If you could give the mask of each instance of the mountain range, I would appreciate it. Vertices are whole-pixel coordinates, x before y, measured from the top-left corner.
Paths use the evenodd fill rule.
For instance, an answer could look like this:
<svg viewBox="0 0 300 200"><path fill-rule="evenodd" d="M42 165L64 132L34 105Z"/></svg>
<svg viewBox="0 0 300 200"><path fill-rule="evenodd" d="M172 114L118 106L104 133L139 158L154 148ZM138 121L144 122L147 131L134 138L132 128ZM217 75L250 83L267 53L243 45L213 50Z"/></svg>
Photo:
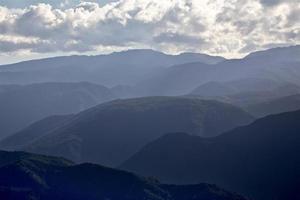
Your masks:
<svg viewBox="0 0 300 200"><path fill-rule="evenodd" d="M144 91L143 95L182 95L190 93L197 87L203 84L211 82L227 82L239 80L256 79L263 79L280 82L287 82L298 85L300 84L300 75L299 64L300 46L286 47L271 49L265 51L252 53L244 58L227 60L214 64L207 64L199 62L181 64L167 68L158 75L154 76L150 79L142 81L137 87L142 91ZM262 83L259 87L265 87Z"/></svg>
<svg viewBox="0 0 300 200"><path fill-rule="evenodd" d="M201 54L185 53L177 55L170 55L150 50L132 50L105 55L93 56L70 56L28 61L4 66L0 66L0 83L20 83L28 85L0 85L0 106L1 112L0 116L1 138L7 137L33 123L50 116L77 113L100 103L123 97L130 98L138 96L161 95L186 95L190 98L195 98L222 101L241 108L258 117L297 109L297 106L291 107L290 102L282 99L292 98L300 93L298 68L299 64L300 45L288 47L276 48L252 53L244 58L227 60L223 58ZM276 111L261 108L261 105L272 104L273 100L281 102ZM84 80L92 82L103 83L114 87L108 87L86 82L77 82ZM209 133L210 137L221 133ZM47 81L62 81L66 83L49 82ZM263 109L265 113L259 113ZM44 131L38 135L43 135ZM76 81L71 83L65 82Z"/></svg>
<svg viewBox="0 0 300 200"><path fill-rule="evenodd" d="M300 111L295 111L265 117L257 120L249 125L240 127L213 138L203 138L198 136L181 133L167 134L145 146L137 153L119 167L142 175L158 177L161 180L168 183L178 183L182 184L202 182L217 184L226 189L232 190L256 200L293 199L300 199L299 193L300 179L300 160L299 156L300 148L300 136L299 132L300 128Z"/></svg>
<svg viewBox="0 0 300 200"><path fill-rule="evenodd" d="M49 116L53 115L77 113L103 102L112 100L116 98L114 94L107 88L103 86L84 82L78 83L45 83L25 85L10 85L0 86L0 128L1 126L0 138L3 138L24 128L34 122Z"/></svg>
<svg viewBox="0 0 300 200"><path fill-rule="evenodd" d="M189 133L206 137L210 137L215 136L232 129L238 126L247 124L255 120L251 115L240 109L231 105L215 101L202 100L190 98L178 97L145 97L142 98L119 100L101 104L75 115L54 127L49 125L54 118L44 121L38 122L18 133L12 136L7 138L1 142L1 147L16 150L19 146L23 150L50 155L63 156L72 160L79 162L85 161L99 163L108 166L116 166L128 158L144 145L168 132L184 131ZM30 138L31 142L30 144L22 138ZM31 136L38 136L36 139Z"/></svg>
<svg viewBox="0 0 300 200"><path fill-rule="evenodd" d="M141 177L134 174L93 164L85 164L75 165L70 161L60 158L30 154L22 152L10 152L0 151L0 195L1 199L10 200L30 200L34 199L53 200L53 199L92 200L108 199L113 200L139 200L143 199L152 200L201 200L205 199L210 200L247 200L241 196L221 189L214 185L202 184L181 186L175 185L166 185L161 183L154 179Z"/></svg>
<svg viewBox="0 0 300 200"><path fill-rule="evenodd" d="M9 65L0 66L0 84L25 84L45 82L79 82L86 81L103 85L109 87L119 85L133 85L158 73L165 68L174 65L192 62L197 62L214 64L225 60L224 58L211 56L203 54L189 53L185 53L177 55L168 55L160 52L144 49L139 50L132 50L112 53L107 55L89 56L71 56L50 58L23 62Z"/></svg>
<svg viewBox="0 0 300 200"><path fill-rule="evenodd" d="M264 79L276 81L287 82L298 85L300 84L299 56L300 52L300 45L285 47L270 49L259 52L254 52L244 58L227 60L220 57L215 57L203 54L187 53L176 55L169 55L151 50L132 50L105 55L93 56L75 56L51 58L24 62L8 65L0 66L0 84L24 84L46 82L80 82L85 81L99 84L109 87L115 87L119 86L129 89L130 97L145 96L178 95L184 95L193 91L196 87L209 82L223 82L234 81L242 79ZM128 96L124 90L124 95ZM260 87L265 86L261 84Z"/></svg>
<svg viewBox="0 0 300 200"><path fill-rule="evenodd" d="M298 85L287 82L283 82L279 81L263 79L244 79L240 80L226 82L210 82L202 85L196 88L196 89L186 96L202 99L215 100L231 104L242 108L250 113L257 118L262 117L273 114L276 114L289 111L294 111L300 108L297 103L297 97L300 93L300 88Z"/></svg>
<svg viewBox="0 0 300 200"><path fill-rule="evenodd" d="M300 161L299 157L300 147L300 45L276 48L252 53L240 59L229 59L197 53L186 53L171 55L151 50L139 49L94 56L69 56L41 59L0 66L0 149L5 151L0 151L0 199L15 200L61 199L114 200L245 200L240 194L252 200L300 200Z"/></svg>
<svg viewBox="0 0 300 200"><path fill-rule="evenodd" d="M249 112L258 117L262 117L273 114L276 114L284 112L299 110L300 108L300 94L296 94L292 95L286 96L280 98L272 99L274 100L267 101L257 104L251 105L246 108Z"/></svg>

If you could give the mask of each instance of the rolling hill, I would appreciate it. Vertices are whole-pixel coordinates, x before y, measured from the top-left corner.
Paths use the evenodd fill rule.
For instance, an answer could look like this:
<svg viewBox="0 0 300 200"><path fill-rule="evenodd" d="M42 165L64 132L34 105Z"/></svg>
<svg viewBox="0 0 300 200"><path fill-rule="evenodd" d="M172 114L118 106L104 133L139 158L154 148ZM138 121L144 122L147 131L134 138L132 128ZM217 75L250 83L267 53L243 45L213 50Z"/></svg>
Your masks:
<svg viewBox="0 0 300 200"><path fill-rule="evenodd" d="M198 62L210 64L214 64L225 60L224 58L211 56L203 54L189 53L185 53L177 55L169 55L156 51L145 49L136 49L104 55L92 56L70 56L50 58L29 61L8 65L0 66L0 84L28 84L46 82L80 82L85 81L100 84L109 87L120 85L133 85L158 73L162 70L170 66L175 65L192 62Z"/></svg>
<svg viewBox="0 0 300 200"><path fill-rule="evenodd" d="M51 115L68 114L79 112L103 102L115 99L115 97L109 89L103 86L84 82L79 83L46 83L18 86L13 85L11 86L2 86L4 92L0 92L0 130L1 128L0 137L1 139L24 128L34 122L42 119Z"/></svg>
<svg viewBox="0 0 300 200"><path fill-rule="evenodd" d="M226 60L212 65L205 64L200 62L188 63L173 66L165 69L157 75L143 81L136 86L147 95L183 95L188 94L196 88L201 85L213 82L229 82L241 80L271 80L279 82L289 82L293 84L300 85L300 62L299 58L300 52L300 45L288 47L271 49L259 52L255 52L241 59ZM263 84L259 84L259 87L267 87ZM257 84L258 82L254 81L253 85Z"/></svg>
<svg viewBox="0 0 300 200"><path fill-rule="evenodd" d="M209 82L199 86L190 93L191 95L195 95L207 97L222 96L228 96L243 93L271 91L284 86L287 86L292 88L297 86L287 82L278 81L265 79L251 78L247 78L249 79L244 79L225 82ZM298 87L299 92L300 91L300 87Z"/></svg>
<svg viewBox="0 0 300 200"><path fill-rule="evenodd" d="M140 199L154 200L245 200L241 196L221 189L214 185L204 184L180 186L174 185L164 185L153 179L140 177L128 172L112 169L92 164L87 164L75 165L71 162L62 158L49 157L21 152L8 152L0 151L0 193L1 199L10 200L27 200L31 199L42 200L65 199L80 200L98 200L102 199L119 200L142 200Z"/></svg>
<svg viewBox="0 0 300 200"><path fill-rule="evenodd" d="M74 113L69 115L61 115L50 116L30 125L23 130L9 136L0 141L0 149L5 150L12 150L21 149L26 146L38 139L47 134L49 130L52 130L59 126L63 126L65 124L74 117Z"/></svg>
<svg viewBox="0 0 300 200"><path fill-rule="evenodd" d="M275 114L292 111L299 110L300 108L300 94L294 94L296 95L292 95L279 98L261 103L248 106L246 109L255 116L259 117L263 117L268 115Z"/></svg>
<svg viewBox="0 0 300 200"><path fill-rule="evenodd" d="M282 112L297 110L297 97L300 93L300 87L297 85L289 83L284 83L276 81L264 80L260 80L257 82L250 80L240 80L238 81L228 82L224 83L216 82L211 82L203 85L194 90L191 94L187 95L191 97L210 100L210 99L232 104L242 108L257 117L262 117L271 114L276 114Z"/></svg>
<svg viewBox="0 0 300 200"><path fill-rule="evenodd" d="M161 136L166 132L183 131L188 132L206 137L211 137L232 129L238 126L247 124L253 121L253 117L244 111L229 104L222 103L215 101L210 101L179 97L148 97L123 100L116 100L111 102L105 103L82 112L76 115L63 125L48 130L42 129L46 134L23 148L22 149L27 151L49 155L53 155L62 156L78 162L86 161L112 166L118 165L132 155L140 148L147 143ZM27 129L16 134L20 135L27 134ZM40 135L40 129L33 129L38 134L30 133L36 135ZM36 124L37 127L43 127Z"/></svg>
<svg viewBox="0 0 300 200"><path fill-rule="evenodd" d="M170 183L181 183L181 184L202 182L213 183L230 190L235 191L254 199L259 200L288 199L300 199L299 193L300 179L300 160L299 155L300 149L300 136L299 132L300 128L300 111L295 111L266 117L258 120L249 125L237 128L214 138L204 138L183 133L168 134L148 144L128 160L121 165L121 168L143 175L157 177L161 180Z"/></svg>

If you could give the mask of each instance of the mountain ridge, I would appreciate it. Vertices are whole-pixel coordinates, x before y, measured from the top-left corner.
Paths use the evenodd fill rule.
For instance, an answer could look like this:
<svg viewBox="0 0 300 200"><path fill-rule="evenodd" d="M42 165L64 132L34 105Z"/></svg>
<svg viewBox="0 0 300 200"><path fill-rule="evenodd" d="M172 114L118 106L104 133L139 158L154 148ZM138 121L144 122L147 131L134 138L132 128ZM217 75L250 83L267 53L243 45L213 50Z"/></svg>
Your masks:
<svg viewBox="0 0 300 200"><path fill-rule="evenodd" d="M116 98L114 94L107 88L103 86L86 82L72 83L52 83L38 83L27 85L13 85L1 86L4 88L0 94L0 125L1 129L0 138L3 138L11 134L24 128L34 122L43 118L53 115L67 114L76 113L103 102L109 101Z"/></svg>
<svg viewBox="0 0 300 200"><path fill-rule="evenodd" d="M275 115L271 115L255 121L249 125L239 127L213 138L202 138L184 133L168 134L148 144L128 160L121 165L120 168L140 174L148 176L154 176L165 182L185 184L189 183L202 182L213 183L230 190L236 191L244 195L257 200L276 199L299 199L300 161L298 154L299 150L300 139L299 130L300 110Z"/></svg>
<svg viewBox="0 0 300 200"><path fill-rule="evenodd" d="M102 104L84 111L74 116L63 126L59 126L37 140L21 149L32 152L46 154L63 156L72 160L79 162L85 161L98 163L110 166L114 166L135 152L146 143L162 135L166 132L179 131L186 131L208 137L216 135L240 125L247 124L255 120L251 115L237 107L227 104L215 101L194 99L181 97L145 97L122 100L116 100ZM37 135L41 135L39 129L36 129ZM26 131L18 133L19 135L26 134Z"/></svg>
<svg viewBox="0 0 300 200"><path fill-rule="evenodd" d="M241 196L221 189L214 185L205 184L189 185L184 186L174 185L166 185L161 183L156 180L139 176L128 172L105 167L93 164L86 163L78 165L74 165L73 163L62 158L51 157L21 152L10 152L0 151L0 197L9 200L16 200L41 199L45 200L56 199L66 199L79 200L83 199L90 200L102 199L121 200L138 200L142 199L155 200L198 200L202 199L213 200L246 200Z"/></svg>

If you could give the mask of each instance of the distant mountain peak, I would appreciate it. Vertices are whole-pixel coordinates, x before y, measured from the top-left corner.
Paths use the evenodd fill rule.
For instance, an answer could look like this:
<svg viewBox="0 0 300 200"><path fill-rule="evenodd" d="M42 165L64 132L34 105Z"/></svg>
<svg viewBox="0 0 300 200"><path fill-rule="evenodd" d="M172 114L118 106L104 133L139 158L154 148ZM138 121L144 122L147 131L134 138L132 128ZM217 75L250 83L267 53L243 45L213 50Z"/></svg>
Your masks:
<svg viewBox="0 0 300 200"><path fill-rule="evenodd" d="M248 59L246 58L252 58L266 56L271 56L275 58L276 58L276 56L281 56L285 56L289 54L290 54L294 55L294 54L299 56L299 61L300 59L300 45L292 45L294 46L279 47L267 49L266 50L256 51L251 53L244 58ZM274 54L277 55L275 56L274 56ZM288 55L290 56L292 55Z"/></svg>

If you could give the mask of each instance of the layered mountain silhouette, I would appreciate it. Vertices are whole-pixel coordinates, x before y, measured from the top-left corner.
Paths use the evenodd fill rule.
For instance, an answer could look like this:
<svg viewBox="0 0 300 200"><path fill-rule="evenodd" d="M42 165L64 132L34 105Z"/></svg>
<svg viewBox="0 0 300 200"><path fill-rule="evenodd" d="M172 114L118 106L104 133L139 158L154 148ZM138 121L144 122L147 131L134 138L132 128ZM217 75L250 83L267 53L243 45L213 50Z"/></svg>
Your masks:
<svg viewBox="0 0 300 200"><path fill-rule="evenodd" d="M47 117L35 123L34 123L27 127L23 130L9 136L0 141L0 148L3 149L8 150L12 150L21 149L47 134L50 130L51 131L56 128L68 123L74 116L74 114L69 114L71 115L58 115Z"/></svg>
<svg viewBox="0 0 300 200"><path fill-rule="evenodd" d="M289 82L298 85L300 84L300 72L299 68L300 62L299 58L300 52L300 46L293 46L291 47L286 47L271 49L265 51L252 53L244 58L240 59L226 60L213 65L205 64L197 62L192 63L188 63L167 68L158 75L151 78L140 83L137 87L139 87L149 95L184 95L189 93L199 86L211 82L228 82L246 79L262 79L285 82ZM260 84L259 87L267 87L263 84Z"/></svg>
<svg viewBox="0 0 300 200"><path fill-rule="evenodd" d="M151 50L131 50L122 52L118 52L106 55L92 56L73 56L50 58L23 62L10 65L0 66L0 84L24 84L44 82L75 82L86 81L101 84L106 86L125 85L133 85L158 73L165 68L174 65L192 62L197 62L213 64L225 60L224 58L211 56L203 54L190 53L186 53L178 55L169 55L159 52Z"/></svg>
<svg viewBox="0 0 300 200"><path fill-rule="evenodd" d="M213 183L230 190L236 191L249 197L258 200L291 199L300 199L299 193L300 187L300 136L299 132L300 128L300 111L295 111L266 117L258 120L251 124L246 126L237 128L214 138L204 138L183 133L168 134L148 144L128 160L120 166L121 168L148 176L154 176L159 178L163 181L171 183L191 183L202 182Z"/></svg>
<svg viewBox="0 0 300 200"><path fill-rule="evenodd" d="M86 81L104 85L108 87L112 87L121 86L121 88L129 91L123 91L125 97L168 95L184 95L189 93L201 85L211 82L226 82L235 81L243 79L262 79L285 82L289 82L300 86L299 53L300 55L300 45L297 46L276 48L252 53L244 58L240 59L225 60L224 58L210 56L203 54L184 53L179 55L169 55L151 50L132 50L105 55L93 56L75 56L51 58L24 62L0 67L0 84L24 84L46 82L77 82ZM259 87L266 87L260 83Z"/></svg>
<svg viewBox="0 0 300 200"><path fill-rule="evenodd" d="M277 81L262 79L249 79L245 80L241 80L228 82L212 82L204 84L195 89L191 94L187 95L188 96L196 97L202 99L211 99L232 104L240 107L249 112L253 115L257 117L262 117L267 115L280 113L290 111L294 111L299 109L299 105L297 108L297 97L300 93L300 87L297 85L289 83Z"/></svg>
<svg viewBox="0 0 300 200"><path fill-rule="evenodd" d="M299 110L300 108L300 93L298 94L292 95L272 100L257 104L253 105L247 107L247 110L254 115L258 117L263 117L272 114L276 114L291 111Z"/></svg>
<svg viewBox="0 0 300 200"><path fill-rule="evenodd" d="M157 51L140 49L95 56L68 56L35 60L0 66L0 150L21 151L13 152L0 151L0 199L27 200L41 199L134 200L241 200L245 198L227 191L234 191L255 200L300 200L300 122L300 98L300 45L255 52L241 59L228 59L196 53L184 53L177 55L168 55ZM121 170L104 167L96 164L112 167L117 167ZM88 162L95 164L77 164Z"/></svg>
<svg viewBox="0 0 300 200"><path fill-rule="evenodd" d="M195 95L207 97L222 96L227 96L244 93L248 93L272 91L277 90L282 87L297 88L297 92L300 92L300 87L294 84L289 83L287 82L283 82L270 79L269 79L247 78L249 79L244 79L225 82L209 82L199 86L190 93L191 95Z"/></svg>
<svg viewBox="0 0 300 200"><path fill-rule="evenodd" d="M20 86L14 85L0 86L0 126L1 130L0 135L0 139L22 129L36 121L52 115L76 113L103 102L112 100L116 97L108 88L99 85L83 82L79 83L44 83Z"/></svg>
<svg viewBox="0 0 300 200"><path fill-rule="evenodd" d="M245 200L239 195L228 192L213 185L206 184L188 185L183 186L162 184L156 180L142 177L127 172L104 167L92 164L87 164L75 165L71 162L62 158L51 157L25 153L23 152L10 152L0 151L0 195L1 199L10 200L25 200L34 199L51 200L55 199L90 200L108 199L113 200L142 200L140 199L154 200Z"/></svg>
<svg viewBox="0 0 300 200"><path fill-rule="evenodd" d="M98 163L108 166L115 166L126 160L144 145L168 132L181 131L187 132L205 137L210 137L218 135L223 132L234 128L238 126L247 124L253 121L253 117L244 111L229 104L222 103L215 101L211 101L179 97L148 97L123 100L116 100L111 102L105 103L82 112L76 115L65 123L54 128L46 129L49 125L43 121L39 122L9 138L1 142L3 147L8 147L12 144L18 144L18 146L23 146L23 150L50 155L56 155L65 157L78 162L86 161ZM24 146L19 136L28 135L43 136L34 140L29 144Z"/></svg>

